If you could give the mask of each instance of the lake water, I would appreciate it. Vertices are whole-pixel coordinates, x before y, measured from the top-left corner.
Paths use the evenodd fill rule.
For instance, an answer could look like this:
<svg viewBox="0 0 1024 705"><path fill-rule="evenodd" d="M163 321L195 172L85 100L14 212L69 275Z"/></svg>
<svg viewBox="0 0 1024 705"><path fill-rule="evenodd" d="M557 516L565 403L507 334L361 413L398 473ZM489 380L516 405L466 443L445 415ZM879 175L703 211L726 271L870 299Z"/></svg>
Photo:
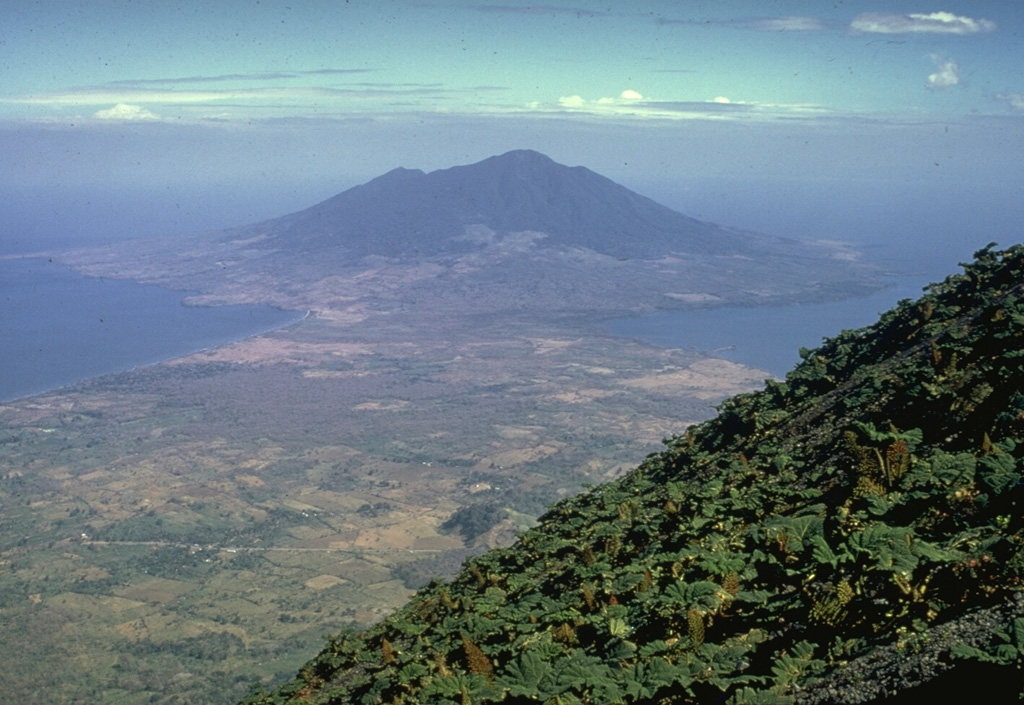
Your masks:
<svg viewBox="0 0 1024 705"><path fill-rule="evenodd" d="M299 320L303 314L264 306L247 305L192 307L181 304L187 294L126 281L85 277L42 259L0 259L0 402L33 395L92 377L154 363L261 333Z"/></svg>
<svg viewBox="0 0 1024 705"><path fill-rule="evenodd" d="M830 337L845 329L859 328L874 323L881 313L891 308L901 299L917 299L929 279L916 276L898 279L893 286L869 297L849 299L836 302L748 308L726 307L694 311L663 312L607 322L606 328L615 335L639 339L663 347L687 349L740 363L766 371L780 378L800 361L799 348L816 348L825 337Z"/></svg>
<svg viewBox="0 0 1024 705"><path fill-rule="evenodd" d="M40 258L0 260L0 402L33 395L93 377L162 361L271 330L300 319L302 314L261 306L192 307L181 304L187 294L126 281L85 277ZM605 327L615 335L640 339L660 346L688 349L748 365L782 378L799 360L799 347L815 348L825 338L845 329L868 325L902 298L917 298L930 279L918 274L895 280L894 286L872 296L830 303L751 308L726 307L696 311L665 312L611 321Z"/></svg>
<svg viewBox="0 0 1024 705"><path fill-rule="evenodd" d="M772 184L758 176L749 181L695 177L687 183L654 184L644 192L690 216L750 230L813 240L823 238L849 242L884 271L906 272L892 281L895 286L872 297L825 304L757 308L723 308L693 312L662 313L611 322L607 328L615 334L637 338L662 346L698 350L746 364L781 377L799 361L799 347L813 348L840 331L869 325L901 299L917 299L925 285L960 271L957 263L971 261L972 253L994 240L1003 248L1020 241L1024 207L1020 179L999 183L988 180L948 182L923 174L917 182L880 179L876 181L796 179Z"/></svg>
<svg viewBox="0 0 1024 705"><path fill-rule="evenodd" d="M666 204L692 216L732 226L812 239L823 237L849 241L885 270L913 266L916 273L893 280L895 286L874 296L826 304L663 313L611 322L607 327L615 334L643 339L661 346L687 348L728 358L782 377L798 360L799 347L815 348L825 336L873 323L879 314L904 298L918 298L924 285L957 271L956 263L992 239L1006 245L1018 241L1024 209L1019 182L1008 183L1001 192L988 182L969 193L962 184L939 190L902 184L844 184L840 200L833 184L783 184L716 182L701 176L683 189L674 181L663 188ZM300 318L299 314L254 306L199 308L181 306L185 294L123 281L84 278L41 259L0 259L0 401L35 394L91 377L160 361L263 332ZM235 200L205 193L33 193L0 193L0 256L84 246L129 237L153 237L172 232L196 231L257 220L308 205L298 195L295 203L277 203L267 194L233 193ZM183 211L181 204L192 204L195 213Z"/></svg>

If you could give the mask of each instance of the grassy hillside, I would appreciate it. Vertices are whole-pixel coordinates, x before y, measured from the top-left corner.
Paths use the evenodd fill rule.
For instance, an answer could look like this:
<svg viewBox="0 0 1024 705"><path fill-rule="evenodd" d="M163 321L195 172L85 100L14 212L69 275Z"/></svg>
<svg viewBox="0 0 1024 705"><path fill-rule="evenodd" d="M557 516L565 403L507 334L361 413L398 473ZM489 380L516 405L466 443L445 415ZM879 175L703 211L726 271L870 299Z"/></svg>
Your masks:
<svg viewBox="0 0 1024 705"><path fill-rule="evenodd" d="M1021 602L1024 394L1024 247L982 250L964 272L930 288L919 301L904 301L869 328L843 333L810 352L785 380L724 402L717 417L667 441L667 449L649 457L626 477L555 505L514 546L472 559L452 582L429 584L395 615L367 631L336 634L294 680L275 692L254 694L247 703L443 703L867 702L925 681L949 685L984 674L988 698L997 683L1015 696L1024 649L1024 606Z"/></svg>

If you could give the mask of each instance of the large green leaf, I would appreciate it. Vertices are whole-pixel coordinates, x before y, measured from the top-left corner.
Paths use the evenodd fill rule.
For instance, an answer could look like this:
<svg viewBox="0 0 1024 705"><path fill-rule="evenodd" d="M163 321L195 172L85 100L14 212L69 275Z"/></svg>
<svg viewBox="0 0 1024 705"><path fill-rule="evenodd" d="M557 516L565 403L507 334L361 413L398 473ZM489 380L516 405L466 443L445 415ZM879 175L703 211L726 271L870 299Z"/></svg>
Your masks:
<svg viewBox="0 0 1024 705"><path fill-rule="evenodd" d="M535 651L529 650L523 653L503 670L499 682L499 688L504 689L514 696L521 696L528 697L543 696L547 697L554 693L543 693L540 685L552 672L552 666Z"/></svg>

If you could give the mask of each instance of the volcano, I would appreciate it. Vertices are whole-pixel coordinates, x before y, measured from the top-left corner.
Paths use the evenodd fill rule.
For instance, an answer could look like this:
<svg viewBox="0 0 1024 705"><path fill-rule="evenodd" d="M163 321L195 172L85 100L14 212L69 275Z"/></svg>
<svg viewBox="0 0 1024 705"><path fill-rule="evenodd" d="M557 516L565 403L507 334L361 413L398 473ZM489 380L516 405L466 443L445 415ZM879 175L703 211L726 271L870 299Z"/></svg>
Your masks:
<svg viewBox="0 0 1024 705"><path fill-rule="evenodd" d="M830 300L870 293L879 288L873 269L860 263L851 248L829 240L809 241L766 235L704 222L681 214L583 167L562 165L535 151L517 150L472 164L428 172L400 167L301 211L258 223L159 243L134 242L111 257L109 247L98 257L77 253L72 265L91 274L122 277L201 292L198 303L261 302L283 307L319 311L345 309L394 313L396 309L452 314L472 312L532 312L605 317L660 309L731 304L751 305Z"/></svg>
<svg viewBox="0 0 1024 705"><path fill-rule="evenodd" d="M687 217L583 167L566 167L535 151L517 150L473 164L431 172L399 168L300 212L262 223L254 227L266 230L280 247L314 251L341 246L355 258L370 255L404 258L466 253L490 242L482 233L502 236L519 232L543 233L545 247L584 248L608 256L650 259L673 253L703 255L737 255L766 254L777 248L793 247L798 243L723 227Z"/></svg>

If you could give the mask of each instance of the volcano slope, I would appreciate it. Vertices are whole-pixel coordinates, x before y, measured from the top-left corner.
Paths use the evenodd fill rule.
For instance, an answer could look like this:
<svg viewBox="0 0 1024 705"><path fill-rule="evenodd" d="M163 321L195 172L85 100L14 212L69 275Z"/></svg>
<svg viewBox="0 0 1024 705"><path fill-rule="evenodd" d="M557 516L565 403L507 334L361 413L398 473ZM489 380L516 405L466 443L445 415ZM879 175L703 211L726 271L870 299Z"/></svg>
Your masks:
<svg viewBox="0 0 1024 705"><path fill-rule="evenodd" d="M623 478L554 505L515 545L471 559L451 582L427 585L400 611L367 631L339 633L294 679L274 692L254 693L246 703L640 703L677 702L784 703L897 701L941 688L943 693L984 691L989 699L1015 699L1024 651L1024 603L1021 599L1024 403L1024 246L998 251L988 246L961 273L929 287L920 301L903 301L871 327L843 333L809 352L785 380L725 401L716 418L688 429Z"/></svg>
<svg viewBox="0 0 1024 705"><path fill-rule="evenodd" d="M89 275L129 279L197 293L188 300L195 304L265 303L287 309L311 311L319 320L345 325L372 319L374 326L401 313L415 321L487 316L599 320L641 312L722 305L755 305L834 300L880 290L876 269L859 261L858 254L844 244L828 240L809 241L759 234L699 221L672 210L583 167L567 167L531 150L515 150L477 163L429 172L399 168L297 213L228 230L182 237L127 241L107 247L52 254L55 259Z"/></svg>

